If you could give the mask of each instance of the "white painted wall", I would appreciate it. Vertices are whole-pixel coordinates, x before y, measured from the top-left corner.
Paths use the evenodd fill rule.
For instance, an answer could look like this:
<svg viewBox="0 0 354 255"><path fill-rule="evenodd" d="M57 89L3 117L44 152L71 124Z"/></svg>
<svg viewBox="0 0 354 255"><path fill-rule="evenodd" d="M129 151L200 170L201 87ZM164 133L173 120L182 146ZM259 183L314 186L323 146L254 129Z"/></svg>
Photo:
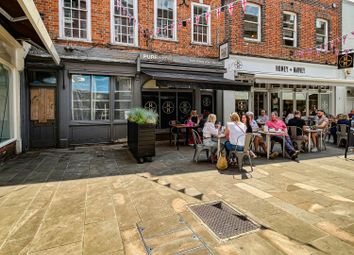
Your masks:
<svg viewBox="0 0 354 255"><path fill-rule="evenodd" d="M349 34L348 38L345 45L343 45L343 49L350 49L354 50L354 36L350 33L354 31L354 0L343 0L342 17L342 31L343 35ZM342 113L349 113L350 109L354 109L354 87L348 87L344 88L338 87L336 91L336 101L337 99L336 110L337 114ZM354 69L350 69L351 73L350 75L346 75L343 70L339 70L339 73L342 79L354 80ZM347 91L351 91L352 96L348 95Z"/></svg>

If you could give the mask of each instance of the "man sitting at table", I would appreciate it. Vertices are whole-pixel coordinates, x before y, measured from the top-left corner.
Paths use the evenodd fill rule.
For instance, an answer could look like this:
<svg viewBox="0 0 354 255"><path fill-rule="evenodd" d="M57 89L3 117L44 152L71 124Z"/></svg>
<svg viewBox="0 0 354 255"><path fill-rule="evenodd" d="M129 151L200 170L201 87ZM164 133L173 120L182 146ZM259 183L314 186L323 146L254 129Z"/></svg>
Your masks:
<svg viewBox="0 0 354 255"><path fill-rule="evenodd" d="M288 123L288 127L293 126L297 127L296 130L296 137L299 139L305 139L307 142L307 136L303 135L306 133L306 126L305 119L304 121L301 117L301 112L299 111L295 111L294 114L294 118L290 119ZM292 136L295 135L291 133ZM289 131L291 132L291 130Z"/></svg>
<svg viewBox="0 0 354 255"><path fill-rule="evenodd" d="M287 133L287 128L284 122L278 118L278 116L277 112L272 112L271 115L271 120L266 123L266 125L271 132L272 128L275 131L279 131L286 132L285 139L285 148L286 152L290 155L291 159L293 160L297 159L299 152L300 151L296 151L288 134ZM283 146L283 138L281 134L277 135L273 135L271 136L271 140L279 143Z"/></svg>
<svg viewBox="0 0 354 255"><path fill-rule="evenodd" d="M261 115L258 117L257 122L259 125L264 125L268 120L269 122L269 118L266 114L266 111L262 109L261 111Z"/></svg>
<svg viewBox="0 0 354 255"><path fill-rule="evenodd" d="M311 152L317 152L318 150L318 138L320 134L320 132L322 132L322 136L324 136L326 131L328 127L329 121L327 117L325 115L323 110L318 110L317 113L317 123L314 127L320 131L311 133L311 135L314 146L311 150Z"/></svg>

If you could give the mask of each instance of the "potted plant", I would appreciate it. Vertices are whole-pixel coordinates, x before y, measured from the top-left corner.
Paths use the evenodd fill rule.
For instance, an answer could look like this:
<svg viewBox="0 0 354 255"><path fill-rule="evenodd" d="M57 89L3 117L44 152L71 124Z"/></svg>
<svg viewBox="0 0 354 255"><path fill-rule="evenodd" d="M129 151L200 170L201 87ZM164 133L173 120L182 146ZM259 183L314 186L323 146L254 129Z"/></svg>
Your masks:
<svg viewBox="0 0 354 255"><path fill-rule="evenodd" d="M128 115L128 145L130 150L139 163L143 163L145 161L151 161L153 156L155 156L155 150L156 132L155 132L157 120L158 115L154 112L141 108L133 108Z"/></svg>

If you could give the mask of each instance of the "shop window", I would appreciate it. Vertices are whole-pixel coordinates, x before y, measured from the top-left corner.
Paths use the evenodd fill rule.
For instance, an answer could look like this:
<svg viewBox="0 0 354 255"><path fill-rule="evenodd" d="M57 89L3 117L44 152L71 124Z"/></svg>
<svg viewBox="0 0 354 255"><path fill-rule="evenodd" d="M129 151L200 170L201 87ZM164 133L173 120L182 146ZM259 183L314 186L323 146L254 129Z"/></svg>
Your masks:
<svg viewBox="0 0 354 255"><path fill-rule="evenodd" d="M5 67L4 65L0 64L0 142L3 142L8 140L12 138L11 131L10 115L10 111L9 84L9 72Z"/></svg>
<svg viewBox="0 0 354 255"><path fill-rule="evenodd" d="M210 44L210 14L208 19L205 14L210 12L210 6L201 4L193 3L192 4L192 11L193 15L192 19L193 21L192 30L192 34L193 42L196 43L206 44Z"/></svg>
<svg viewBox="0 0 354 255"><path fill-rule="evenodd" d="M318 49L325 50L325 51L328 50L328 21L321 19L316 19L316 46ZM324 47L327 46L327 48Z"/></svg>
<svg viewBox="0 0 354 255"><path fill-rule="evenodd" d="M175 40L176 38L176 8L176 0L155 0L155 33L156 37L166 39L171 39Z"/></svg>
<svg viewBox="0 0 354 255"><path fill-rule="evenodd" d="M109 114L110 106L109 102L110 98L110 93L109 88L110 80L108 76L80 75L71 75L72 87L72 120L109 120Z"/></svg>
<svg viewBox="0 0 354 255"><path fill-rule="evenodd" d="M136 27L137 21L134 24L134 17L137 18L137 0L111 0L113 4L112 5L112 21L111 28L113 29L112 34L112 39L113 43L122 44L132 45L136 45L137 43Z"/></svg>
<svg viewBox="0 0 354 255"><path fill-rule="evenodd" d="M115 100L114 117L115 120L123 120L127 119L129 111L130 111L132 102L132 88L131 79L123 78L117 78L115 83L114 100Z"/></svg>
<svg viewBox="0 0 354 255"><path fill-rule="evenodd" d="M261 40L261 8L259 5L251 4L247 4L246 10L244 16L244 20L243 37L248 40L259 41Z"/></svg>
<svg viewBox="0 0 354 255"><path fill-rule="evenodd" d="M306 106L306 100L307 96L306 92L296 92L296 110L300 111L303 117L307 115Z"/></svg>
<svg viewBox="0 0 354 255"><path fill-rule="evenodd" d="M283 15L283 44L286 46L297 47L297 17L295 13L288 12L284 12Z"/></svg>
<svg viewBox="0 0 354 255"><path fill-rule="evenodd" d="M60 36L64 38L73 39L77 39L90 40L90 0L60 0L60 20L61 20L60 24L61 28L60 30L61 34Z"/></svg>
<svg viewBox="0 0 354 255"><path fill-rule="evenodd" d="M282 116L285 117L289 116L287 115L294 112L293 105L294 100L293 99L293 92L283 92L283 112Z"/></svg>

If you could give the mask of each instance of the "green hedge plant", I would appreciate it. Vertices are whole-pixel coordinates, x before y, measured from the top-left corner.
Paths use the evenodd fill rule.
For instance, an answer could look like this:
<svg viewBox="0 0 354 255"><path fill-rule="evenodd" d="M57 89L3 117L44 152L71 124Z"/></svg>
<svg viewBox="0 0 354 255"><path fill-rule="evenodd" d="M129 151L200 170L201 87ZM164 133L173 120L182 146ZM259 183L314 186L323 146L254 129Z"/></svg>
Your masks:
<svg viewBox="0 0 354 255"><path fill-rule="evenodd" d="M130 122L134 122L138 124L139 125L149 124L153 124L156 125L158 117L158 114L152 111L144 109L145 108L133 108L128 115L128 119Z"/></svg>

